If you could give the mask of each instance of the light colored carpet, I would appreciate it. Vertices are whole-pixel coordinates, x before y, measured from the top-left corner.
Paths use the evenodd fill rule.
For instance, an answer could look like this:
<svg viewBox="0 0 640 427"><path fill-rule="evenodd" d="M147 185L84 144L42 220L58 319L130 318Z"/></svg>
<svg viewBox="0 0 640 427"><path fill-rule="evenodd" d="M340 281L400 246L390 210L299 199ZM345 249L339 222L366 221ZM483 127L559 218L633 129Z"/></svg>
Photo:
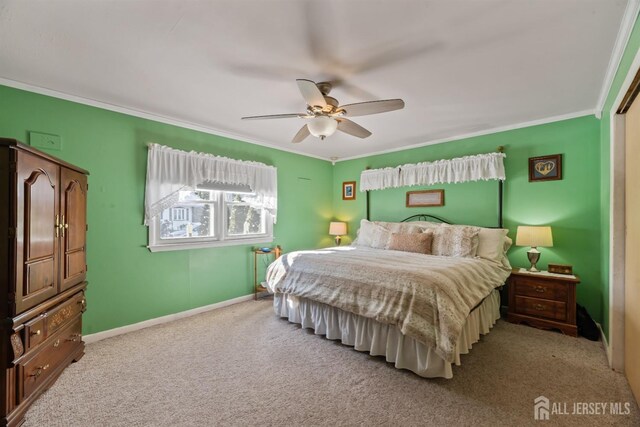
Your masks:
<svg viewBox="0 0 640 427"><path fill-rule="evenodd" d="M42 396L27 413L25 426L92 426L331 425L533 425L533 399L542 394L555 402L566 402L570 411L574 402L631 402L632 413L625 416L597 415L551 415L551 425L640 425L640 414L624 377L608 369L601 344L500 321L462 360L462 366L455 368L453 380L421 378L407 371L399 371L383 360L325 339L275 316L269 300L244 303L87 345L85 358L68 368L53 387Z"/></svg>

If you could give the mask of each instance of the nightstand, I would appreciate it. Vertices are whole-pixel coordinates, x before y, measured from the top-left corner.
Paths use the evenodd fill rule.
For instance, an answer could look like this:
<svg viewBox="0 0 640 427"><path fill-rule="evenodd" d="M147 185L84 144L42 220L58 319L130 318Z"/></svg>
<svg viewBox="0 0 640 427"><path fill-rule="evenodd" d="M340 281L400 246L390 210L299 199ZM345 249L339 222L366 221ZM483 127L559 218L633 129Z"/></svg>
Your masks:
<svg viewBox="0 0 640 427"><path fill-rule="evenodd" d="M268 256L273 255L275 260L281 256L282 250L279 245L274 248L269 248L269 251L263 251L262 248L253 249L254 257L254 299L256 300L260 297L269 295L267 289L262 284L258 282L258 260L259 256Z"/></svg>
<svg viewBox="0 0 640 427"><path fill-rule="evenodd" d="M535 327L546 329L557 329L570 336L577 337L576 314L576 285L581 282L577 276L573 276L545 273L532 273L513 268L512 273L507 282L509 286L509 303L507 320L514 323L525 323Z"/></svg>

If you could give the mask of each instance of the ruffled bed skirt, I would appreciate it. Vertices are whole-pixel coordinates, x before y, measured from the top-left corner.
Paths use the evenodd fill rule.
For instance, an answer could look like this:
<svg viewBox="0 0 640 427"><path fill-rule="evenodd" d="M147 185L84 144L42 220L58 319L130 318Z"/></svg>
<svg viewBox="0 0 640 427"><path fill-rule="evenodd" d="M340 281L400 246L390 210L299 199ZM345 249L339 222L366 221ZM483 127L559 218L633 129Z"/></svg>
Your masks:
<svg viewBox="0 0 640 427"><path fill-rule="evenodd" d="M453 378L452 363L447 362L437 355L434 349L410 337L403 335L395 325L389 325L310 300L276 292L274 296L274 309L276 314L304 327L313 329L317 335L325 335L328 339L337 340L358 350L368 352L374 356L385 356L387 362L394 363L396 368L410 370L422 377L436 377ZM481 334L487 334L500 316L500 299L498 290L494 290L468 317L456 348L455 364L460 366L460 355L468 353L474 343L478 342Z"/></svg>

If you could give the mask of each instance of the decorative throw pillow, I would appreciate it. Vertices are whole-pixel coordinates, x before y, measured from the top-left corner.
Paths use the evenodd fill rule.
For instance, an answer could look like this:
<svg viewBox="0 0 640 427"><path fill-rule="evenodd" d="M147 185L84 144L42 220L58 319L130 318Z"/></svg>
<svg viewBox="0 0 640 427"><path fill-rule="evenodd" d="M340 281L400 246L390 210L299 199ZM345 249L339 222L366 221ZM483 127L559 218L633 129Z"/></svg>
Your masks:
<svg viewBox="0 0 640 427"><path fill-rule="evenodd" d="M386 228L364 219L361 222L360 228L358 232L357 246L365 246L380 249L384 249L387 247L391 234Z"/></svg>
<svg viewBox="0 0 640 427"><path fill-rule="evenodd" d="M432 252L434 255L458 257L473 257L476 255L478 246L478 235L480 231L480 227L464 226L442 226L435 229L432 247Z"/></svg>
<svg viewBox="0 0 640 427"><path fill-rule="evenodd" d="M504 255L504 240L508 232L508 229L502 229L480 228L478 236L478 248L475 256L500 263Z"/></svg>
<svg viewBox="0 0 640 427"><path fill-rule="evenodd" d="M425 254L431 254L431 250L433 235L431 231L420 233L392 233L390 237L387 249L401 251Z"/></svg>

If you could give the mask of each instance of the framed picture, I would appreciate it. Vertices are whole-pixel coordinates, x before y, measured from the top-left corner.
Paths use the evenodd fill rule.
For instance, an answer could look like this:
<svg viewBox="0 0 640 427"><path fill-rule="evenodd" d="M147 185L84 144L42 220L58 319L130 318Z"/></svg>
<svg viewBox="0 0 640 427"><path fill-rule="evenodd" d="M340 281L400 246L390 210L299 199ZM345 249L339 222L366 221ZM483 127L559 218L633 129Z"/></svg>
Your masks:
<svg viewBox="0 0 640 427"><path fill-rule="evenodd" d="M351 181L349 182L343 182L342 187L342 199L345 200L355 200L356 196L356 183L355 181Z"/></svg>
<svg viewBox="0 0 640 427"><path fill-rule="evenodd" d="M441 190L432 190L410 191L406 193L406 207L423 207L444 206L444 190L440 189Z"/></svg>
<svg viewBox="0 0 640 427"><path fill-rule="evenodd" d="M560 154L529 158L529 182L537 181L560 180L562 179L562 155Z"/></svg>

